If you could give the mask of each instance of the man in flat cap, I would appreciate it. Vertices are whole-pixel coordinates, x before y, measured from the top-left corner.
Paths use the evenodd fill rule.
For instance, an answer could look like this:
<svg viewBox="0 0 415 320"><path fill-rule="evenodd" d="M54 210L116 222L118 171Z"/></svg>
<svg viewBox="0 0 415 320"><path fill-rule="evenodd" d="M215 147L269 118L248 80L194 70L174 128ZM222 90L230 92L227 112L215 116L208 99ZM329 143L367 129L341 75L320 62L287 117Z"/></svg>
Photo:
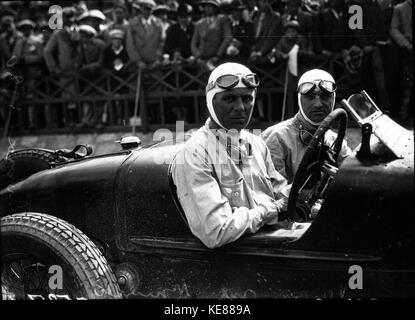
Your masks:
<svg viewBox="0 0 415 320"><path fill-rule="evenodd" d="M194 29L194 25L191 19L192 6L185 4L180 4L177 11L177 23L172 24L167 31L166 39L163 52L164 54L168 54L170 59L174 61L178 61L182 59L188 59L191 55L191 49L190 44Z"/></svg>

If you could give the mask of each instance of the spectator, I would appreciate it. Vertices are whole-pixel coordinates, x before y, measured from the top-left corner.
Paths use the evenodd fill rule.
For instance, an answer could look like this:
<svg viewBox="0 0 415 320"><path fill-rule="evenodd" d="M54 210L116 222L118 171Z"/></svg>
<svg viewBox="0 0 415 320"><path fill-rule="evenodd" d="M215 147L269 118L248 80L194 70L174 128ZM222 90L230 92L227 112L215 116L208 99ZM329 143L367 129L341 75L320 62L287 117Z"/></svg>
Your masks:
<svg viewBox="0 0 415 320"><path fill-rule="evenodd" d="M7 8L1 9L0 14L1 21L0 32L0 61L2 68L10 58L14 50L16 42L19 38L23 37L22 33L17 30L15 24L15 19L17 14L14 10Z"/></svg>
<svg viewBox="0 0 415 320"><path fill-rule="evenodd" d="M295 20L299 22L299 33L306 37L307 45L311 51L312 45L311 36L313 32L313 20L311 15L307 12L302 11L301 8L302 0L288 0L285 12L282 17L282 22L284 26L287 23L292 20Z"/></svg>
<svg viewBox="0 0 415 320"><path fill-rule="evenodd" d="M274 47L269 55L270 62L275 62L275 59L284 60L288 60L288 54L292 49L294 45L299 45L298 57L306 57L309 53L306 47L306 42L305 37L298 32L299 28L299 24L295 19L286 23L284 27L284 34L275 47Z"/></svg>
<svg viewBox="0 0 415 320"><path fill-rule="evenodd" d="M134 62L139 62L140 67L149 67L157 65L161 57L162 49L162 25L160 20L152 14L152 11L155 6L155 2L152 0L140 0L138 3L140 6L142 13L132 19L131 19L129 28L126 37L126 48L131 60Z"/></svg>
<svg viewBox="0 0 415 320"><path fill-rule="evenodd" d="M195 58L199 59L199 63L206 66L209 69L213 69L225 55L228 46L232 39L232 35L230 21L228 17L220 13L219 15L220 5L218 0L204 0L199 3L203 5L206 17L201 19L196 23L194 32L191 43L192 54Z"/></svg>
<svg viewBox="0 0 415 320"><path fill-rule="evenodd" d="M104 58L103 67L118 77L123 79L127 78L131 66L128 54L123 44L125 37L123 30L114 29L109 32L109 38L111 42L106 48L104 52ZM123 108L122 103L119 99L115 99L114 102L115 120L117 125L122 125L122 119L129 116L122 111L127 107ZM112 78L111 79L111 85L110 90L113 91L117 85L119 87L120 82ZM124 88L126 87L122 85L115 95L115 97L122 93L128 93L128 89ZM107 108L105 105L102 120L103 125L107 122Z"/></svg>
<svg viewBox="0 0 415 320"><path fill-rule="evenodd" d="M402 63L402 89L403 87L402 96L402 104L399 115L402 120L406 120L409 114L413 117L413 106L410 105L413 93L413 76L412 72L413 58L412 29L412 0L406 0L406 1L395 6L393 11L393 15L390 28L390 36L401 49Z"/></svg>
<svg viewBox="0 0 415 320"><path fill-rule="evenodd" d="M16 56L18 64L24 77L27 91L25 94L25 99L33 99L36 86L36 80L42 77L43 46L41 40L33 35L33 31L35 27L35 23L30 20L26 19L17 23L16 27L23 33L23 37L20 37L16 42L13 53ZM29 129L35 129L35 106L31 103L28 107L28 125Z"/></svg>
<svg viewBox="0 0 415 320"><path fill-rule="evenodd" d="M385 111L390 109L389 98L386 89L386 81L384 71L383 61L381 51L388 37L388 30L383 27L382 18L383 20L386 10L383 11L377 0L353 0L350 4L356 4L361 6L363 10L363 29L358 29L353 32L356 36L357 40L357 44L362 49L364 54L362 64L362 70L361 74L362 78L362 83L365 83L365 89L369 92L377 93L376 99Z"/></svg>
<svg viewBox="0 0 415 320"><path fill-rule="evenodd" d="M231 57L235 61L239 60L240 63L245 63L249 56L250 49L253 45L254 41L254 26L252 22L246 22L243 18L243 11L246 7L241 0L234 0L231 5L231 14L232 34L233 36L231 44L227 47L227 55Z"/></svg>
<svg viewBox="0 0 415 320"><path fill-rule="evenodd" d="M172 23L172 22L168 17L169 11L170 13L170 9L168 6L164 5L158 5L154 8L153 12L154 16L158 17L160 19L162 27L162 34L161 38L164 45L164 43L166 38L166 34L167 30Z"/></svg>
<svg viewBox="0 0 415 320"><path fill-rule="evenodd" d="M113 20L106 25L104 33L104 38L107 43L111 42L111 40L109 36L109 33L113 30L122 30L124 34L126 34L128 30L129 26L129 23L127 19L127 9L123 4L117 3L113 6L112 10Z"/></svg>
<svg viewBox="0 0 415 320"><path fill-rule="evenodd" d="M281 18L277 12L273 11L270 5L270 0L258 0L259 14L257 14L254 20L255 43L252 49L251 48L250 60L255 63L260 63L265 62L266 56L270 51L274 47L278 41L281 35L282 31L282 23Z"/></svg>
<svg viewBox="0 0 415 320"><path fill-rule="evenodd" d="M111 42L105 49L104 54L103 62L103 66L107 69L113 72L122 72L128 69L129 63L129 57L124 45L125 34L122 30L114 29L109 32L109 38Z"/></svg>
<svg viewBox="0 0 415 320"><path fill-rule="evenodd" d="M76 95L76 86L73 78L78 67L77 50L78 40L78 34L73 30L72 26L75 13L75 7L63 7L63 29L59 30L60 29L55 30L44 49L44 56L47 67L51 73L59 76L59 84L62 91L62 98L68 100L68 102L64 108L63 113L63 125L71 127L74 126L77 118L76 104L72 101Z"/></svg>
<svg viewBox="0 0 415 320"><path fill-rule="evenodd" d="M82 76L91 81L92 81L96 78L96 74L101 68L103 63L105 43L101 40L97 38L98 34L96 30L89 25L80 25L79 28L80 40L78 48L79 52L78 53L80 68L79 70ZM85 102L82 106L82 117L80 125L86 127L92 125L92 117L91 106Z"/></svg>
<svg viewBox="0 0 415 320"><path fill-rule="evenodd" d="M315 53L322 54L327 57L330 57L348 49L351 45L350 36L350 29L348 26L348 18L345 4L345 0L329 0L326 8L319 13L316 19L316 32L318 36L314 42L314 49Z"/></svg>
<svg viewBox="0 0 415 320"><path fill-rule="evenodd" d="M192 6L186 4L180 4L177 10L177 23L171 25L167 31L166 35L166 39L163 53L169 55L169 59L175 61L179 61L183 59L188 59L191 55L191 45L190 47L191 40L194 30L194 25L191 19Z"/></svg>
<svg viewBox="0 0 415 320"><path fill-rule="evenodd" d="M77 18L78 24L88 25L92 27L97 31L98 37L102 39L103 40L105 40L105 31L103 25L106 19L105 15L99 10L95 9L93 9L83 13L82 15Z"/></svg>

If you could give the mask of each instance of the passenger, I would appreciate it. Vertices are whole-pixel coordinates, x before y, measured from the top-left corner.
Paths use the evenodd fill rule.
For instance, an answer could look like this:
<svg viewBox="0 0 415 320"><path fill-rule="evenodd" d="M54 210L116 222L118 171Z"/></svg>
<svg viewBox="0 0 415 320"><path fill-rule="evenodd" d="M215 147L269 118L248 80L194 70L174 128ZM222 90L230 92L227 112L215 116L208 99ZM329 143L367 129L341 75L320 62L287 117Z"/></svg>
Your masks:
<svg viewBox="0 0 415 320"><path fill-rule="evenodd" d="M172 168L172 176L177 189L178 198L187 218L191 231L209 248L219 247L236 240L247 233L255 233L265 224L274 226L278 225L279 212L286 211L288 186L286 180L274 169L268 148L261 138L244 130L251 118L259 82L255 74L243 65L235 63L224 63L216 68L210 75L206 89L206 100L210 116L204 125L193 134L178 154Z"/></svg>
<svg viewBox="0 0 415 320"><path fill-rule="evenodd" d="M294 117L267 128L262 134L262 136L268 147L271 153L271 157L276 170L291 183L292 183L301 161L305 153L307 147L317 129L324 119L333 109L335 104L336 86L334 79L328 72L317 69L313 69L303 74L300 79L297 86L299 111ZM350 154L351 150L347 145L346 141L343 142L339 158L340 161ZM326 145L331 145L335 140L337 136L334 132L329 130L326 134L325 141Z"/></svg>

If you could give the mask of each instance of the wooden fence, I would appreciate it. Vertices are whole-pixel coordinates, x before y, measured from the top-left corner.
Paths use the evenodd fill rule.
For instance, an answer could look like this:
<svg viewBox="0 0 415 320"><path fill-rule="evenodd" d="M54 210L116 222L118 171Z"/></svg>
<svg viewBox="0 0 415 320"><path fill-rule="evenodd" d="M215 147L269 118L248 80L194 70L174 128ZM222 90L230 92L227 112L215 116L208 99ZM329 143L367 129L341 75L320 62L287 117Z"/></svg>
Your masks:
<svg viewBox="0 0 415 320"><path fill-rule="evenodd" d="M173 64L149 70L142 70L140 80L138 70L123 74L106 71L100 73L84 75L76 74L62 78L49 75L37 80L29 86L25 81L22 88L22 97L17 104L18 109L13 112L9 134L16 135L31 133L41 134L46 133L69 133L75 130L81 132L98 131L131 131L131 125L136 124L137 130L145 132L174 125L176 120L185 120L186 127L196 127L206 120L205 86L209 75L195 64ZM261 84L258 91L257 104L261 110L254 111L254 117L263 123L277 122L294 114L296 105L295 98L295 89L296 79L290 76L286 78L286 63L262 65L249 65L252 71L258 74ZM334 75L339 88L338 99L344 96L348 88L348 76L341 61L333 59L326 59L299 64L299 75L308 68L317 67L329 71ZM284 116L282 110L285 88L288 93L286 97L287 107ZM84 126L80 122L86 113L90 115L89 124ZM132 119L135 109L142 123ZM68 121L70 113L75 120L75 126Z"/></svg>

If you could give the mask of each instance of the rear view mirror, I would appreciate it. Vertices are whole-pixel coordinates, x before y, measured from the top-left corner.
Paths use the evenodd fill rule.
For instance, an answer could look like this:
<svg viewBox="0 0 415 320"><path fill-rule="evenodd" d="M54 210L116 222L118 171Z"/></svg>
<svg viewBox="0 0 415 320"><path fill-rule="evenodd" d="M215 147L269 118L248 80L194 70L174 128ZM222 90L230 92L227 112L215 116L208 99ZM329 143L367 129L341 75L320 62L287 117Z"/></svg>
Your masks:
<svg viewBox="0 0 415 320"><path fill-rule="evenodd" d="M343 99L342 103L353 116L357 122L361 125L365 123L369 123L371 122L382 114L381 110L377 106L365 91L361 91L363 92L352 95L346 100Z"/></svg>

